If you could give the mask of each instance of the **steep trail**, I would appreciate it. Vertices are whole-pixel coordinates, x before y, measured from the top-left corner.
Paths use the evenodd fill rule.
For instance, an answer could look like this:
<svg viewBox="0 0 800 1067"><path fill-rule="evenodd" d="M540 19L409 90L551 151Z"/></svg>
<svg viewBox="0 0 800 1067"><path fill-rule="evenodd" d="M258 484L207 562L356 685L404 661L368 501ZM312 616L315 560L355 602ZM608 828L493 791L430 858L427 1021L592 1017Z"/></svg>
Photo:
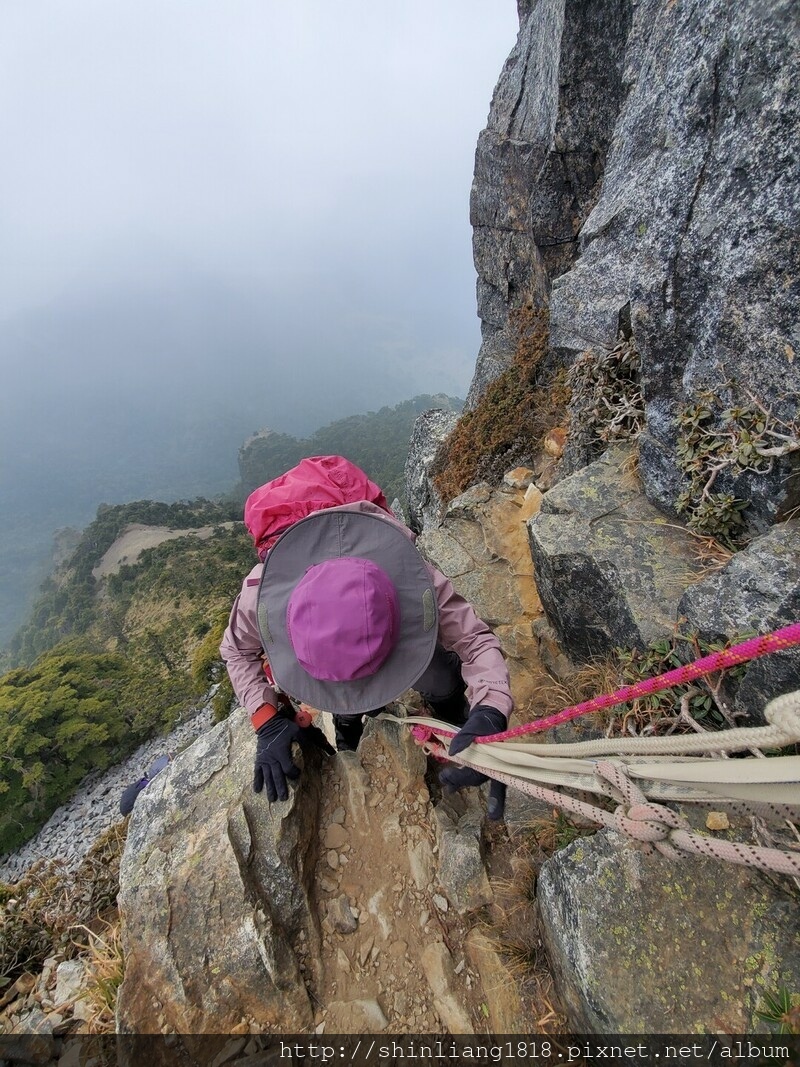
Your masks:
<svg viewBox="0 0 800 1067"><path fill-rule="evenodd" d="M523 1033L528 1027L513 983L499 983L491 965L497 960L478 934L490 920L493 896L489 878L506 874L514 845L507 836L492 856L485 847L484 811L474 790L452 799L432 796L425 777L436 771L407 737L388 745L386 731L369 722L357 754L344 753L324 763L317 863L312 888L322 927L315 966L307 951L302 963L315 1007L315 1023L329 1032L481 1033L491 1030L490 1017L513 1031L515 1016ZM529 485L530 471L512 471L499 494L478 486L444 527L419 539L422 552L445 573L494 628L506 653L518 710L514 721L533 719L542 685L550 684L532 628L543 613L536 589L525 522L538 508L542 494ZM452 886L450 874L461 866L464 888Z"/></svg>
<svg viewBox="0 0 800 1067"><path fill-rule="evenodd" d="M403 768L397 765L405 747L388 744L386 729L368 730L356 754L342 753L323 767L323 802L319 825L319 853L312 887L322 928L317 959L301 952L301 963L316 1009L315 1022L329 1032L356 1033L405 1032L438 1033L478 1032L486 1026L480 1007L486 998L464 942L475 917L460 915L438 884L436 819L430 794L424 778L425 759L412 753Z"/></svg>

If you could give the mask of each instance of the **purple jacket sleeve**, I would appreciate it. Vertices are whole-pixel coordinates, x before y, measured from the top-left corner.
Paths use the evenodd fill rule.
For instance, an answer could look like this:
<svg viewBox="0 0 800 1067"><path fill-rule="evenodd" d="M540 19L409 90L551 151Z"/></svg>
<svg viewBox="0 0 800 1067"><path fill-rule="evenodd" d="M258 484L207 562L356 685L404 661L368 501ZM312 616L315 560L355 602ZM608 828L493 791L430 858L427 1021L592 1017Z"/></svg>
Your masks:
<svg viewBox="0 0 800 1067"><path fill-rule="evenodd" d="M227 629L224 634L220 648L235 693L239 701L251 715L264 704L278 705L275 690L267 681L263 668L263 652L257 619L257 594L263 564L258 564L245 579L240 593L234 602Z"/></svg>
<svg viewBox="0 0 800 1067"><path fill-rule="evenodd" d="M513 699L511 694L509 674L499 642L486 623L479 618L470 603L457 593L449 579L428 564L436 590L439 615L439 641L445 648L456 652L462 661L461 673L466 684L466 696L471 709L480 704L486 704L495 708L508 717L513 709Z"/></svg>

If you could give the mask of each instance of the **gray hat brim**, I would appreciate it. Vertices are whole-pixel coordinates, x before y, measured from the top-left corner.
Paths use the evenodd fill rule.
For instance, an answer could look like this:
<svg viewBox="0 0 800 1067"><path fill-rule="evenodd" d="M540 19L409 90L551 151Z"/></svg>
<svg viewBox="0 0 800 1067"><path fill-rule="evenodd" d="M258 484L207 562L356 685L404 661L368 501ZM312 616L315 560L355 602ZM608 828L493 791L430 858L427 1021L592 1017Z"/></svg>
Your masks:
<svg viewBox="0 0 800 1067"><path fill-rule="evenodd" d="M317 709L340 714L357 714L383 707L413 685L429 665L436 645L438 624L435 589L431 575L412 541L389 518L345 509L332 508L313 513L290 527L278 540L267 555L258 592L258 622L262 641L276 684L289 695ZM351 681L337 682L315 679L304 670L296 658L286 628L287 605L296 586L310 566L339 557L367 558L380 566L391 578L397 593L400 619L397 643L379 670L372 676Z"/></svg>

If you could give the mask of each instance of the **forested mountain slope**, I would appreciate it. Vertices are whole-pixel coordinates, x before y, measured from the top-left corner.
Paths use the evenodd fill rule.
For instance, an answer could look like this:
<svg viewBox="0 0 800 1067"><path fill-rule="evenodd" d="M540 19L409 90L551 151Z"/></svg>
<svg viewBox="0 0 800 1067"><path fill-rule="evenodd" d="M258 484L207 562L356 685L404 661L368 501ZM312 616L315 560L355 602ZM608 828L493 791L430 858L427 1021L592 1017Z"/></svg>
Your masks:
<svg viewBox="0 0 800 1067"><path fill-rule="evenodd" d="M443 396L420 396L399 405L333 422L304 440L278 434L257 434L239 453L244 484L219 501L200 499L170 504L145 500L119 505L102 505L63 564L45 582L29 618L0 660L7 673L0 677L0 748L5 754L2 779L3 813L0 817L0 852L10 851L29 837L89 772L115 763L146 738L170 728L191 710L213 681L222 681L214 703L220 718L229 710L232 692L219 662L218 647L232 602L256 556L241 520L241 497L252 487L280 474L305 455L338 452L361 464L391 499L403 495L402 478L412 424L419 412L435 405L456 411L462 402ZM158 542L126 558L127 544Z"/></svg>
<svg viewBox="0 0 800 1067"><path fill-rule="evenodd" d="M403 470L414 420L424 411L435 408L460 412L463 402L456 398L438 394L419 396L393 407L383 407L379 411L351 416L326 425L304 440L267 430L258 431L246 441L239 453L239 467L243 497L260 484L280 474L306 456L332 454L342 454L360 466L382 487L389 502L396 498L405 499Z"/></svg>

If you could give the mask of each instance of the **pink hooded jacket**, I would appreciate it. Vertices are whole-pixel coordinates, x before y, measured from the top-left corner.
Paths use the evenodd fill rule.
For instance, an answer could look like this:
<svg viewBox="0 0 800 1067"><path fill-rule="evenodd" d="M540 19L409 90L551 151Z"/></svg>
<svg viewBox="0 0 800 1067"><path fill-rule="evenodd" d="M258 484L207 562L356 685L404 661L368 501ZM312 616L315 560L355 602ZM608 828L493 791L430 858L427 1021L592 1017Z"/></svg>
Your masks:
<svg viewBox="0 0 800 1067"><path fill-rule="evenodd" d="M340 456L308 458L282 476L254 491L245 505L245 522L262 560L273 543L288 526L314 511L343 506L353 510L385 513L413 542L414 534L393 516L380 489L359 468ZM460 656L469 707L487 703L508 716L513 708L508 672L497 638L442 573L426 563L433 580L439 612L439 644ZM233 607L220 649L235 693L241 704L253 715L265 704L277 706L277 696L264 671L264 655L257 619L257 598L263 565L260 561L247 576Z"/></svg>
<svg viewBox="0 0 800 1067"><path fill-rule="evenodd" d="M253 491L246 501L244 513L245 524L254 541L259 557L263 562L268 550L288 527L316 511L362 501L371 501L387 513L392 514L382 491L362 470L341 456L322 456L303 459L299 464L284 474Z"/></svg>

